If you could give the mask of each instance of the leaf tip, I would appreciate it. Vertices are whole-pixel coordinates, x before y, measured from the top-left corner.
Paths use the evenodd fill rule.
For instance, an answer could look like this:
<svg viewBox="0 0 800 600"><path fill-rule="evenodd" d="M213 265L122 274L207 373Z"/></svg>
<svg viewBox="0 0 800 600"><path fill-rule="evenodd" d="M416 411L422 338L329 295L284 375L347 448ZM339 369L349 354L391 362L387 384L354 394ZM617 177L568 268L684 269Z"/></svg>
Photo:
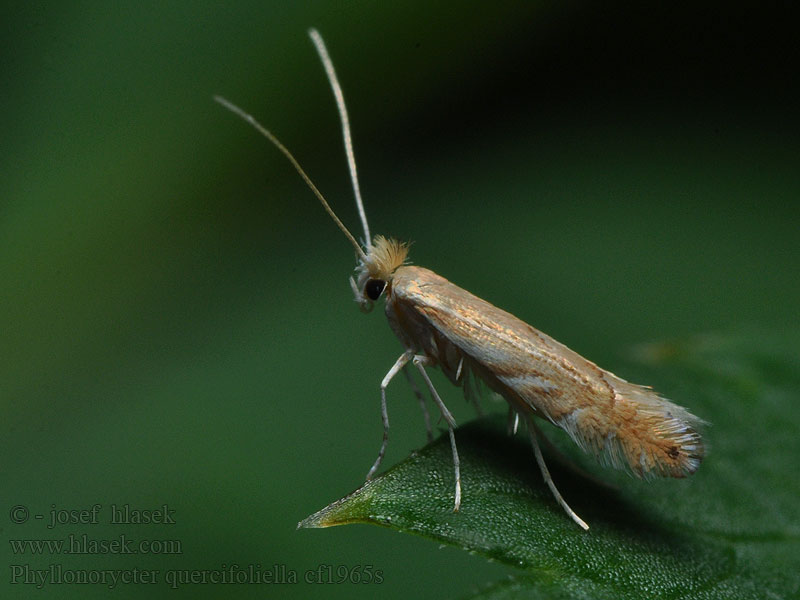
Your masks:
<svg viewBox="0 0 800 600"><path fill-rule="evenodd" d="M336 523L325 522L325 511L324 509L315 513L298 522L297 529L304 528L326 528L335 525Z"/></svg>

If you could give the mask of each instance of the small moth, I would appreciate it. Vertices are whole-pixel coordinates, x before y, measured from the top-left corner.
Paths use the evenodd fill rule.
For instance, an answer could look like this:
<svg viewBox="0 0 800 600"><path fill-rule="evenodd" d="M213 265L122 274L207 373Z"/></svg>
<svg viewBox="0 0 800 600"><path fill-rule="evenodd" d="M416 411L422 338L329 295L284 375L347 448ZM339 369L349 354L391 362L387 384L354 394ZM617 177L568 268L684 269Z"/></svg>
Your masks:
<svg viewBox="0 0 800 600"><path fill-rule="evenodd" d="M355 277L349 280L357 302L365 313L382 296L390 327L405 349L380 383L383 438L378 457L366 476L369 480L379 468L387 449L389 426L385 389L401 370L408 379L423 408L429 439L433 439L424 400L409 374L409 364L417 369L448 427L455 474L455 512L461 505L461 484L459 460L454 431L456 423L427 374L426 367L438 367L452 383L469 391L468 378L480 379L509 403L509 432L515 432L520 418L525 422L541 474L559 505L583 530L589 527L569 506L555 486L543 458L538 441L542 434L533 417L543 419L564 430L581 449L592 454L603 463L626 470L640 478L657 476L681 478L696 472L704 456L704 444L696 428L702 421L683 408L659 396L650 388L630 383L601 368L525 322L466 291L430 270L407 263L408 244L381 236L371 237L360 193L348 119L342 91L323 40L315 29L308 31L320 57L336 100L355 197L364 232L364 247L358 243L287 148L275 136L244 111L220 96L214 99L253 126L285 155L353 246L358 260Z"/></svg>

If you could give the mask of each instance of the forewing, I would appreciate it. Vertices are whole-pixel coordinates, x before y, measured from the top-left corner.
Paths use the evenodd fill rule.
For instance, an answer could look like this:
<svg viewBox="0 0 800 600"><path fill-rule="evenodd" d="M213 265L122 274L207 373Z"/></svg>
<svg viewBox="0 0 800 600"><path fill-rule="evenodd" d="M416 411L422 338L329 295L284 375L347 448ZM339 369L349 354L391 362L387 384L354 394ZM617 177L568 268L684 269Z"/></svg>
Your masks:
<svg viewBox="0 0 800 600"><path fill-rule="evenodd" d="M455 346L478 367L474 370L518 410L530 410L564 429L581 448L596 455L603 462L618 467L627 467L638 476L659 475L681 477L695 471L703 457L703 444L694 426L699 420L684 409L659 396L649 388L632 384L601 368L523 321L468 292L429 270L418 267L403 267L395 273L393 284L393 301L423 318L436 333Z"/></svg>

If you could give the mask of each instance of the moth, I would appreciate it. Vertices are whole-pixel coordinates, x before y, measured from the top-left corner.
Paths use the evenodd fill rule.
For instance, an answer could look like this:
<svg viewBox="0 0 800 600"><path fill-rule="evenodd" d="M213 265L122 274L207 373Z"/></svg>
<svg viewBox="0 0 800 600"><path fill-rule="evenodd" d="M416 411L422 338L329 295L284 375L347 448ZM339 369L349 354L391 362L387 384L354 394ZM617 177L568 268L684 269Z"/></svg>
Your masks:
<svg viewBox="0 0 800 600"><path fill-rule="evenodd" d="M350 283L356 300L365 313L383 296L389 325L405 349L381 381L380 392L383 437L378 456L367 475L368 481L379 468L387 448L389 434L386 389L395 376L403 371L420 401L431 440L430 423L423 398L410 376L409 365L418 371L447 425L453 458L455 481L454 511L458 511L461 503L460 466L454 431L457 424L425 370L438 367L454 385L469 388L463 383L471 377L482 381L509 403L509 430L514 433L520 420L525 422L541 474L559 505L583 530L589 527L562 498L547 468L538 441L543 437L535 419L543 419L564 430L582 450L595 456L602 463L625 469L641 479L656 476L681 478L696 472L704 456L704 444L697 429L702 420L646 387L631 383L601 368L520 319L461 288L431 270L408 264L408 244L378 235L371 238L359 186L348 117L343 94L331 60L320 34L314 29L308 30L331 84L340 117L347 160L357 206L364 233L363 247L356 241L289 150L278 139L251 116L219 95L215 100L253 126L284 154L355 249L358 264Z"/></svg>

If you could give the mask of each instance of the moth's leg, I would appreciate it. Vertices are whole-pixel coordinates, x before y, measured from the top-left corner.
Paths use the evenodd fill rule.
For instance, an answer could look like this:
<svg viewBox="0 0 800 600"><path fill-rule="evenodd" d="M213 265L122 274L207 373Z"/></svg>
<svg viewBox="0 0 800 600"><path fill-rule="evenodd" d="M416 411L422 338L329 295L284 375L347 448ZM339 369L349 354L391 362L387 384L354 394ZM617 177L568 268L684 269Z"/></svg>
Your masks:
<svg viewBox="0 0 800 600"><path fill-rule="evenodd" d="M389 422L386 399L386 389L389 383L398 372L403 369L408 362L413 358L413 352L407 351L400 356L383 379L380 386L381 394L381 413L384 431L382 442L377 459L367 474L366 479L370 480L379 467L384 457L388 443Z"/></svg>
<svg viewBox="0 0 800 600"><path fill-rule="evenodd" d="M349 280L350 285L353 292L355 301L359 303L360 311L367 313L371 311L373 307L373 303L369 300L364 297L358 287L354 278L351 276Z"/></svg>
<svg viewBox="0 0 800 600"><path fill-rule="evenodd" d="M527 419L529 434L536 458L544 479L557 501L574 522L585 530L590 528L569 506L565 501L556 487L545 464L537 439L538 428L533 421L533 417L528 416Z"/></svg>
<svg viewBox="0 0 800 600"><path fill-rule="evenodd" d="M348 279L353 292L355 301L360 303L362 299L362 295L360 290L359 290L355 280L352 276Z"/></svg>
<svg viewBox="0 0 800 600"><path fill-rule="evenodd" d="M515 435L518 429L519 421L519 414L513 407L509 405L508 419L507 421L508 435L511 436Z"/></svg>
<svg viewBox="0 0 800 600"><path fill-rule="evenodd" d="M581 467L573 460L567 456L560 450L539 430L538 435L544 442L548 450L556 459L560 463L571 470L578 475L600 486L613 490L618 491L619 487L607 481L605 481L588 472Z"/></svg>
<svg viewBox="0 0 800 600"><path fill-rule="evenodd" d="M420 404L423 415L426 428L427 438L428 443L433 442L433 435L430 420L430 416L427 407L425 399L412 377L407 365L406 363L402 370Z"/></svg>
<svg viewBox="0 0 800 600"><path fill-rule="evenodd" d="M412 358L415 365L416 365L427 385L442 415L448 426L453 458L455 478L455 493L454 512L459 511L461 500L461 492L460 463L455 440L454 429L456 426L455 420L450 412L444 404L425 370L425 365L430 364L430 360L425 355L417 355Z"/></svg>

